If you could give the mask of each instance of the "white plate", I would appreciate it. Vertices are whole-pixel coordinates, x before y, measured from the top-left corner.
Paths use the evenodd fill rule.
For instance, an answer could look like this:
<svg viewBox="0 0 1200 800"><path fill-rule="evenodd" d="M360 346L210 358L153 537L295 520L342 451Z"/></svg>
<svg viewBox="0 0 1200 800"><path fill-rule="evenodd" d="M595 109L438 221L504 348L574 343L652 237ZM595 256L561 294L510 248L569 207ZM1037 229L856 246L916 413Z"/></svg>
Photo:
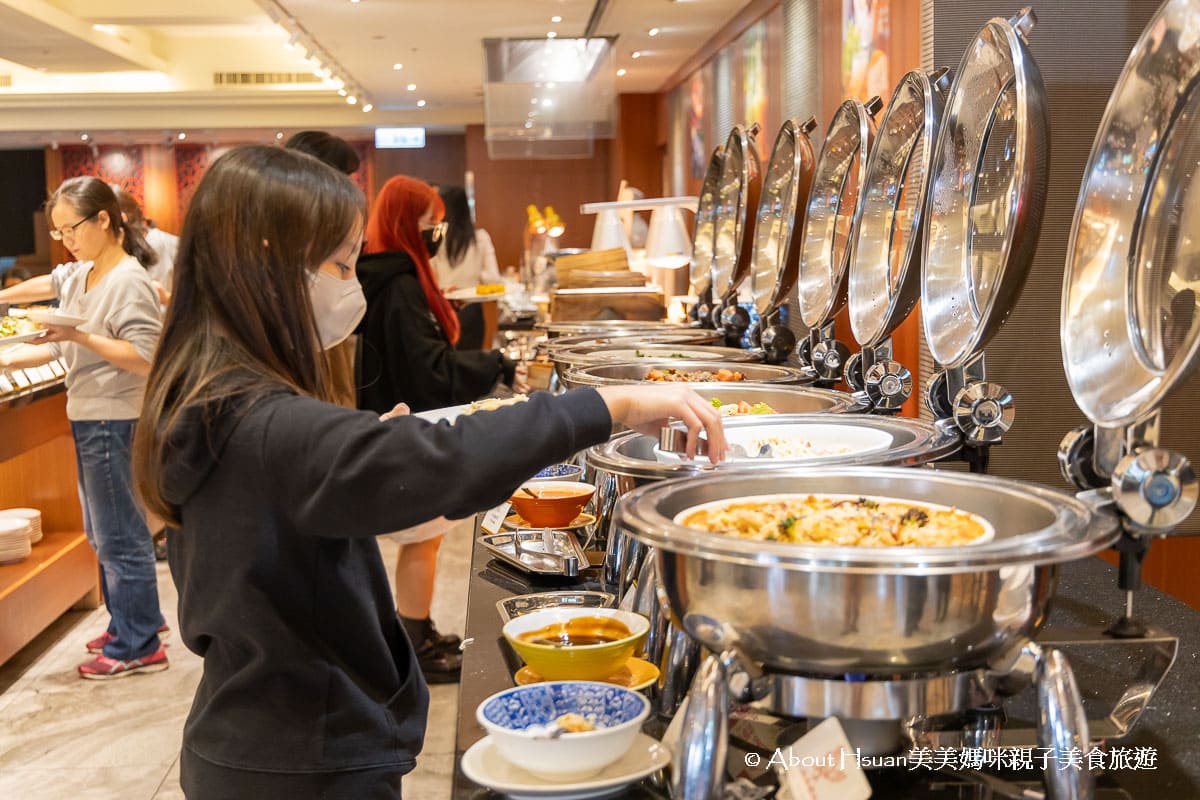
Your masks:
<svg viewBox="0 0 1200 800"><path fill-rule="evenodd" d="M75 328L86 322L88 318L55 311L36 309L28 309L25 316L35 323L56 325Z"/></svg>
<svg viewBox="0 0 1200 800"><path fill-rule="evenodd" d="M744 457L728 456L729 461L743 461L750 460L807 462L851 457L886 450L895 443L892 434L882 430L861 426L809 423L773 424L760 426L726 427L725 432L727 443L740 445L748 455ZM815 449L837 451L819 455L794 456L773 455L755 459L764 439L779 437L791 438L809 442ZM688 459L682 454L662 450L657 444L653 452L660 463L683 463ZM700 457L699 461L707 461L707 457ZM741 415L733 419L746 419Z"/></svg>
<svg viewBox="0 0 1200 800"><path fill-rule="evenodd" d="M810 496L838 500L853 500L864 499L882 503L901 503L931 511L947 511L952 510L969 515L979 522L984 530L980 536L965 545L972 546L991 541L995 534L994 526L984 516L959 508L904 498L885 496L842 494L820 492L802 493L801 492L754 495L708 502L687 508L675 515L672 520L675 524L683 526L683 518L697 511L718 508L731 504L752 501L770 502L779 500L804 499ZM897 546L893 547L872 547L871 551L902 550L912 550L912 546ZM804 546L826 546L824 545L800 545Z"/></svg>
<svg viewBox="0 0 1200 800"><path fill-rule="evenodd" d="M35 340L42 337L45 333L43 329L34 332L4 337L0 337L0 348L11 345L14 345Z"/></svg>
<svg viewBox="0 0 1200 800"><path fill-rule="evenodd" d="M432 422L436 422L444 420L453 423L462 413L470 408L471 404L463 404L459 405L429 410L413 414L412 416Z"/></svg>
<svg viewBox="0 0 1200 800"><path fill-rule="evenodd" d="M478 294L475 287L466 287L468 288L459 289L446 293L445 297L450 300L469 303L474 302L487 302L496 301L506 296L506 291L497 293L485 294Z"/></svg>
<svg viewBox="0 0 1200 800"><path fill-rule="evenodd" d="M649 736L639 733L632 748L623 756L596 776L587 780L568 783L559 783L536 776L511 764L501 756L489 737L485 737L470 747L462 757L461 768L464 775L473 782L516 800L541 800L546 797L561 800L583 800L608 796L668 765L672 759L666 748Z"/></svg>

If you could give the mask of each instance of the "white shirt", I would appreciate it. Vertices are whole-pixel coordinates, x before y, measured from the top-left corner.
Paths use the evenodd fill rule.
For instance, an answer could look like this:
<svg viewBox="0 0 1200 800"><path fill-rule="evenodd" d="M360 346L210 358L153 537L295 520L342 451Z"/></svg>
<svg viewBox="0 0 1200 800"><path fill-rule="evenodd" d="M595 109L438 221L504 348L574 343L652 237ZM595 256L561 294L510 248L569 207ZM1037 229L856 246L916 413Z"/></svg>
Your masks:
<svg viewBox="0 0 1200 800"><path fill-rule="evenodd" d="M173 275L173 268L177 253L179 241L179 237L156 228L147 228L145 235L147 242L158 257L158 262L147 270L149 277L160 284L168 292L172 291Z"/></svg>
<svg viewBox="0 0 1200 800"><path fill-rule="evenodd" d="M493 244L489 234L483 229L477 227L474 242L470 245L459 263L452 266L449 261L448 249L444 240L436 255L431 261L439 287L444 290L454 287L459 289L473 287L483 283L500 283L501 279Z"/></svg>

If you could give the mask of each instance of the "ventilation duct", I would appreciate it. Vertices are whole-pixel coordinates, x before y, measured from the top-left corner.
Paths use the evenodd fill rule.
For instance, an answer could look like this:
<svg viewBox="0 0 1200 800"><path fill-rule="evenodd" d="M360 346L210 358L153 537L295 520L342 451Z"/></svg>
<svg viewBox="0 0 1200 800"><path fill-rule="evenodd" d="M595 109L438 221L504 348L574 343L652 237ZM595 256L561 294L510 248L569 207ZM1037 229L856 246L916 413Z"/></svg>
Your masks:
<svg viewBox="0 0 1200 800"><path fill-rule="evenodd" d="M616 121L615 86L615 39L607 37L586 38L532 39L484 39L485 78L484 82L485 138L491 159L559 159L592 157L595 138L612 138Z"/></svg>

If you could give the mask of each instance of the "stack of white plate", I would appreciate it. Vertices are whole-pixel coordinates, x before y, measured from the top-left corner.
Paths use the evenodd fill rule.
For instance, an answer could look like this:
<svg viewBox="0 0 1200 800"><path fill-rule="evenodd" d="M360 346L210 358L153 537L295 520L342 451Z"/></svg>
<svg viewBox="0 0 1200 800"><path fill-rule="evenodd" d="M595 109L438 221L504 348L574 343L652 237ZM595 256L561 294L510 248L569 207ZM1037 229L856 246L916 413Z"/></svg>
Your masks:
<svg viewBox="0 0 1200 800"><path fill-rule="evenodd" d="M30 540L31 544L36 544L43 538L42 521L42 511L32 508L12 508L0 510L0 518L15 518L27 521L31 525Z"/></svg>
<svg viewBox="0 0 1200 800"><path fill-rule="evenodd" d="M0 522L0 563L5 563L17 561L29 556L31 552L30 536L31 524L26 520L13 517L1 517Z"/></svg>

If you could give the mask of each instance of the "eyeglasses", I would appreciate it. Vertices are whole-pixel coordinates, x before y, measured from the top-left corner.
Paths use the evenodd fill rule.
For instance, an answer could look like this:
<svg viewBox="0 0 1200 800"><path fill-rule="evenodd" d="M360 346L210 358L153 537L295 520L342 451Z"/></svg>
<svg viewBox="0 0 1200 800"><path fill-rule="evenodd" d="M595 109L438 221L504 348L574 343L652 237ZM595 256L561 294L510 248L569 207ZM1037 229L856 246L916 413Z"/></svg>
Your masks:
<svg viewBox="0 0 1200 800"><path fill-rule="evenodd" d="M56 241L60 241L69 236L73 238L78 227L97 216L100 210L98 210L87 216L81 220L73 224L64 226L58 229L53 229L49 231L50 237Z"/></svg>
<svg viewBox="0 0 1200 800"><path fill-rule="evenodd" d="M444 238L448 225L447 221L442 221L422 230L428 230L432 232L431 235L432 241L437 242Z"/></svg>

